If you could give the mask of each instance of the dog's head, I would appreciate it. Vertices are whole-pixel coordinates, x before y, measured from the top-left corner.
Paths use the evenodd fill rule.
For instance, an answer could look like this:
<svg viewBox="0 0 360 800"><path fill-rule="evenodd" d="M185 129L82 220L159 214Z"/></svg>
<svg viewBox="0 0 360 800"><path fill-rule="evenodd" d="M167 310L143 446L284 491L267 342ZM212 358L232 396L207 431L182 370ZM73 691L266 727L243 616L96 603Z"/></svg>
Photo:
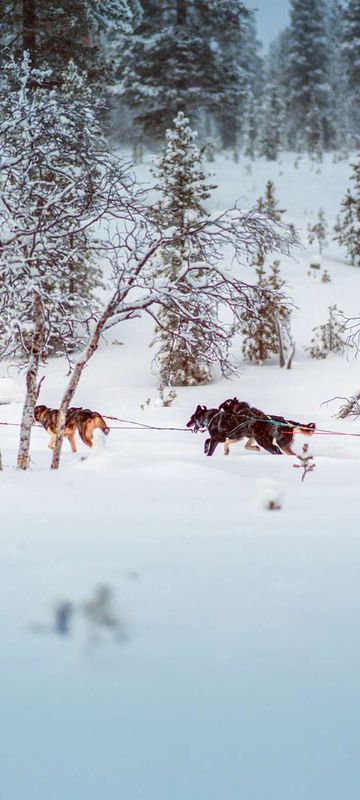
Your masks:
<svg viewBox="0 0 360 800"><path fill-rule="evenodd" d="M195 411L186 425L186 427L191 429L195 432L206 429L206 417L208 409L204 406L198 405Z"/></svg>
<svg viewBox="0 0 360 800"><path fill-rule="evenodd" d="M39 422L41 419L41 417L46 410L47 410L47 406L43 405L36 405L34 409L34 422Z"/></svg>
<svg viewBox="0 0 360 800"><path fill-rule="evenodd" d="M250 407L248 403L244 401L239 401L237 397L225 400L224 402L220 404L219 408L230 413L235 414L240 414L248 410Z"/></svg>

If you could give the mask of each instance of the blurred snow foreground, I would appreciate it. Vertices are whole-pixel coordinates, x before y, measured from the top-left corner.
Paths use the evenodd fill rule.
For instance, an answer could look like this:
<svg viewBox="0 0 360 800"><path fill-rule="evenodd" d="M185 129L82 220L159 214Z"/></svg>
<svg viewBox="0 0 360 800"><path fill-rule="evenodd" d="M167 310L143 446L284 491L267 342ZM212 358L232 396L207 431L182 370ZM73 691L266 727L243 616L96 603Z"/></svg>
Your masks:
<svg viewBox="0 0 360 800"><path fill-rule="evenodd" d="M112 422L108 438L96 431L92 450L79 441L76 455L65 442L60 471L51 471L47 432L34 426L31 433L31 469L25 473L14 470L19 429L0 426L0 444L4 467L1 474L0 551L1 643L0 677L2 687L1 799L7 800L219 800L358 800L358 754L360 646L359 628L360 586L359 488L360 474L360 438L317 436L307 440L317 468L301 483L301 470L292 468L297 458L248 452L240 442L226 459L220 447L211 459L202 454L205 435L175 430L126 429L127 423ZM360 271L345 263L340 248L333 241L322 257L332 281L324 284L317 269L308 276L310 255L304 232L304 248L295 259L282 258L281 269L295 303L292 322L297 351L292 370L280 369L271 359L262 366L246 366L236 382L217 378L206 386L177 389L176 404L166 407L143 403L156 393L158 377L151 372L151 320L123 322L120 329L108 333L83 376L73 403L107 414L159 427L183 428L199 402L210 408L235 395L271 413L318 424L319 428L360 433L357 418L333 419L337 404L320 405L330 397L352 397L358 385L358 364L333 353L317 361L306 352L314 326L321 324L334 302L351 316L358 313ZM303 232L323 205L328 222L334 221L348 181L349 165L326 158L320 168L303 158L300 169L285 155L281 164L257 160L248 176L244 166L223 158L215 165L221 178L214 204L223 209L240 190L249 208L272 178L288 216ZM68 368L60 358L49 361L40 401L57 408ZM1 421L19 423L20 407L14 402L2 406ZM31 624L44 621L44 635L34 635ZM300 455L304 439L297 435L294 450ZM122 348L112 342L121 337ZM233 351L238 359L241 343Z"/></svg>

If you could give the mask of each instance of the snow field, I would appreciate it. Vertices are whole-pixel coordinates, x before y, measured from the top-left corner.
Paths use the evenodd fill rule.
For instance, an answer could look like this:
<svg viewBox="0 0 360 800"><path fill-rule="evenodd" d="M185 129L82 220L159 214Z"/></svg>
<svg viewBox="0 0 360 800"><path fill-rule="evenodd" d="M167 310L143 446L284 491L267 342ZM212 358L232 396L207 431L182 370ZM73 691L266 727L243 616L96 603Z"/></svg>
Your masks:
<svg viewBox="0 0 360 800"><path fill-rule="evenodd" d="M297 453L306 440L317 467L301 484L301 470L293 469L296 458L249 453L238 443L226 459L220 446L211 460L202 454L204 435L178 431L112 430L106 440L97 439L92 453L79 442L79 453L73 456L65 442L60 473L51 473L46 431L34 427L32 438L32 470L22 475L16 471L17 428L0 426L0 447L5 468L1 475L0 579L2 606L2 653L0 671L2 687L1 797L11 800L248 800L357 800L360 647L358 634L360 545L359 520L360 437L296 437ZM324 321L328 305L335 303L349 313L358 312L360 273L344 263L341 251L331 242L322 259L333 281L325 285L306 272L315 247L298 251L295 259L279 259L297 309L292 316L297 349L293 371L280 370L275 363L260 367L245 367L237 380L219 379L207 387L180 389L173 408L157 407L157 376L151 372L151 323L133 321L112 332L88 366L74 402L113 416L166 427L184 427L198 402L213 406L234 395L269 411L335 430L360 433L357 423L332 419L338 404L320 405L333 396L351 394L359 385L357 362L332 356L323 361L312 360L304 350L310 341L312 328ZM348 182L349 164L326 159L320 167L303 160L295 170L292 156L283 156L281 165L261 161L251 167L253 174L223 158L215 166L223 187L213 198L213 208L224 208L239 196L243 206L252 205L271 178L288 219L304 229L321 205L332 224ZM90 629L81 609L99 584L109 585L126 637L120 641L109 628ZM56 407L64 384L67 366L59 359L50 362L40 401ZM54 634L54 606L65 598L76 607L68 637ZM20 422L20 402L1 405L1 422ZM281 494L282 510L264 510L264 493ZM10 372L11 393L15 401L22 397L22 378ZM140 406L149 396L152 404L143 411ZM147 165L138 172L146 180Z"/></svg>

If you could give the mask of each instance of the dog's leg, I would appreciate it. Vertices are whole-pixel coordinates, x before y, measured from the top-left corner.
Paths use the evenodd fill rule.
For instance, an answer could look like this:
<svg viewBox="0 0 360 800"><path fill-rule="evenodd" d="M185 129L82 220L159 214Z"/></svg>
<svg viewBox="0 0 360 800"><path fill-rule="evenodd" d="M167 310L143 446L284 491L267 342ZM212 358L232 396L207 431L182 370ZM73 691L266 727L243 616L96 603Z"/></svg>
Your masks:
<svg viewBox="0 0 360 800"><path fill-rule="evenodd" d="M261 423L258 425L254 425L253 432L254 430L254 437L257 443L262 447L269 452L273 454L282 454L282 453L279 447L273 443L271 437L268 432L265 432Z"/></svg>
<svg viewBox="0 0 360 800"><path fill-rule="evenodd" d="M227 456L230 454L230 440L228 439L226 439L224 443L224 455Z"/></svg>
<svg viewBox="0 0 360 800"><path fill-rule="evenodd" d="M210 439L210 443L206 454L208 456L212 456L216 448L219 443L219 441L215 439Z"/></svg>
<svg viewBox="0 0 360 800"><path fill-rule="evenodd" d="M48 448L52 450L54 449L56 436L52 432L49 428L47 432L48 432L50 436L50 439L48 444Z"/></svg>
<svg viewBox="0 0 360 800"><path fill-rule="evenodd" d="M284 454L294 456L296 456L296 454L291 447L289 443L285 444L283 444L279 442L277 442L278 445L283 453Z"/></svg>
<svg viewBox="0 0 360 800"><path fill-rule="evenodd" d="M207 456L211 441L211 438L209 438L205 440L204 447L204 452Z"/></svg>
<svg viewBox="0 0 360 800"><path fill-rule="evenodd" d="M256 444L254 438L249 438L246 443L245 445L245 449L258 452L260 451L260 447Z"/></svg>
<svg viewBox="0 0 360 800"><path fill-rule="evenodd" d="M93 445L92 437L93 431L87 429L83 432L82 433L81 438L85 445L89 446L87 447L92 447Z"/></svg>
<svg viewBox="0 0 360 800"><path fill-rule="evenodd" d="M288 455L296 456L296 454L289 445L288 447L282 447L281 449L283 453L283 454Z"/></svg>
<svg viewBox="0 0 360 800"><path fill-rule="evenodd" d="M71 449L72 452L75 453L77 452L75 437L75 433L71 433L67 435L67 436Z"/></svg>
<svg viewBox="0 0 360 800"><path fill-rule="evenodd" d="M293 432L284 433L280 433L275 441L278 446L282 451L286 455L296 456L296 454L293 450L292 447L294 436Z"/></svg>

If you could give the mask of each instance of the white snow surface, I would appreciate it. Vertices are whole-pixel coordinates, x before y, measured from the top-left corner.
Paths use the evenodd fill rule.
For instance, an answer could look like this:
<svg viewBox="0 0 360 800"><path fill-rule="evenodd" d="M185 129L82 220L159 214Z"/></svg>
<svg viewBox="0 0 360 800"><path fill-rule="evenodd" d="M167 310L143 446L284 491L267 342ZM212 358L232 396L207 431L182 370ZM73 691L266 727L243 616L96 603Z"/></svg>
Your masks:
<svg viewBox="0 0 360 800"><path fill-rule="evenodd" d="M1 477L0 593L2 602L1 709L1 797L5 800L325 800L359 800L358 747L360 717L360 642L358 621L360 606L360 526L359 521L360 437L312 436L309 451L315 458L316 469L301 482L301 470L292 468L296 458L249 452L239 443L225 459L220 446L212 458L203 456L204 435L191 432L113 429L107 438L98 435L91 453L82 443L74 456L65 442L60 472L51 472L47 433L38 427L32 431L32 469L24 474L15 470L18 428L0 425L0 444L4 467ZM306 353L313 327L325 321L328 306L334 303L351 315L359 312L360 272L344 262L344 254L331 240L321 259L332 281L324 285L308 266L317 249L306 245L306 228L322 206L328 223L333 224L351 172L348 162L335 163L328 156L320 166L288 155L275 164L260 161L250 165L221 158L213 166L220 185L209 208L220 211L239 198L242 207L252 206L272 178L280 205L303 234L305 247L292 259L281 258L281 268L297 308L292 315L297 349L293 370L280 370L275 362L264 366L244 366L238 380L216 379L212 385L178 390L174 407L158 407L157 376L151 370L151 322L134 320L112 331L87 368L74 402L110 415L151 425L183 428L199 402L211 407L235 395L267 411L305 422L315 421L320 428L360 434L359 423L332 418L339 405L320 405L331 397L353 394L359 383L359 362L334 355L317 362ZM111 588L119 626L90 624L83 611L100 584ZM67 365L57 358L48 366L39 401L57 408L64 385ZM54 609L67 600L74 605L67 635L56 634ZM21 412L19 401L1 406L0 422L19 423ZM12 374L11 401L23 392L23 376ZM268 511L264 499L281 498L282 509ZM137 170L142 180L149 176L147 163ZM298 435L295 449L300 453L304 439Z"/></svg>

